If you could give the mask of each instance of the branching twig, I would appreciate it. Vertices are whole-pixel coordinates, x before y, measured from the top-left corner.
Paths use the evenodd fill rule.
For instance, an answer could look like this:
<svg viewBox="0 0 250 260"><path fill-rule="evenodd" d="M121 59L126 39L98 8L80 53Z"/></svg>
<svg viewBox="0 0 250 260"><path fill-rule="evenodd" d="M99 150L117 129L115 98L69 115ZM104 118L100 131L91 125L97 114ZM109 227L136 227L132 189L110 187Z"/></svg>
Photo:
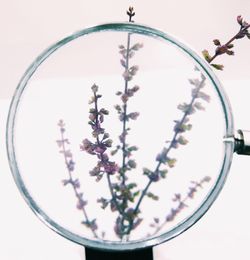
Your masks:
<svg viewBox="0 0 250 260"><path fill-rule="evenodd" d="M84 193L80 192L79 193L80 183L78 179L74 179L72 175L73 172L75 167L75 163L73 159L73 156L70 150L66 149L66 145L70 144L68 139L64 137L65 128L65 124L61 119L58 124L59 128L60 126L61 139L56 141L60 149L61 147L60 153L62 153L64 157L64 159L68 174L68 179L64 179L63 181L63 185L71 185L73 189L75 196L77 199L77 209L82 211L84 216L84 221L82 221L82 225L83 224L91 230L95 238L99 238L96 232L97 228L96 219L90 220L87 213L86 209L87 201L83 199L83 194Z"/></svg>
<svg viewBox="0 0 250 260"><path fill-rule="evenodd" d="M186 195L183 199L180 193L176 193L173 199L173 201L177 203L177 206L171 209L170 213L167 214L165 219L161 224L159 218L154 218L154 222L149 225L156 230L152 233L147 236L152 236L156 235L159 231L163 229L166 224L175 220L175 218L182 212L183 208L184 210L187 206L188 208L187 201L193 199L195 195L195 194L198 190L198 188L202 189L203 187L202 185L207 182L210 182L211 178L209 176L205 176L201 181L197 182L193 181L191 182L192 186L188 188L190 189L189 190Z"/></svg>

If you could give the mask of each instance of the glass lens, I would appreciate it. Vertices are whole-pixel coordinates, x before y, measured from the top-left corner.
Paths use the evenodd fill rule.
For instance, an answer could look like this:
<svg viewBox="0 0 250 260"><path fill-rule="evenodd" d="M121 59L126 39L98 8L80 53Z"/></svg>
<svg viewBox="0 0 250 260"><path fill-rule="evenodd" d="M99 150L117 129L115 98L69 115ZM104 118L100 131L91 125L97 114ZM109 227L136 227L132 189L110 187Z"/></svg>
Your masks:
<svg viewBox="0 0 250 260"><path fill-rule="evenodd" d="M25 198L35 212L53 229L70 239L84 245L110 249L129 249L157 244L175 236L190 226L205 213L217 195L225 179L231 160L233 143L223 141L232 135L233 131L232 119L229 106L222 89L212 72L200 58L188 48L169 36L151 28L133 24L110 24L94 27L77 33L52 46L41 55L28 70L20 83L13 100L9 115L8 130L8 149L11 167L16 181Z"/></svg>

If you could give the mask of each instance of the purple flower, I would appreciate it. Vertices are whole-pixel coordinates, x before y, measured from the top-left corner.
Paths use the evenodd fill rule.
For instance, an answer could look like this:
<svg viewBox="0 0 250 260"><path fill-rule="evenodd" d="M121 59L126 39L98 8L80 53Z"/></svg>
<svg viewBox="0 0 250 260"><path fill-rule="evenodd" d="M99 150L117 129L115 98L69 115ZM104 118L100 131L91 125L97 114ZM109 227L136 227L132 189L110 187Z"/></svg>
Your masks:
<svg viewBox="0 0 250 260"><path fill-rule="evenodd" d="M90 113L89 116L89 118L91 121L95 121L97 116L95 113Z"/></svg>
<svg viewBox="0 0 250 260"><path fill-rule="evenodd" d="M127 136L126 132L123 132L119 137L120 142L123 143L125 140L126 134Z"/></svg>
<svg viewBox="0 0 250 260"><path fill-rule="evenodd" d="M195 193L197 192L197 189L194 187L190 187L189 189L188 196L189 198L193 198Z"/></svg>
<svg viewBox="0 0 250 260"><path fill-rule="evenodd" d="M126 67L126 63L124 59L121 59L120 62L123 67Z"/></svg>
<svg viewBox="0 0 250 260"><path fill-rule="evenodd" d="M105 152L107 148L106 149L105 145L101 144L97 146L96 145L95 152L101 154Z"/></svg>
<svg viewBox="0 0 250 260"><path fill-rule="evenodd" d="M104 209L107 207L110 201L102 197L103 198L98 199L97 202L100 203L101 203L101 208Z"/></svg>
<svg viewBox="0 0 250 260"><path fill-rule="evenodd" d="M102 161L105 162L109 160L109 158L107 154L108 153L104 153L103 155L102 153Z"/></svg>
<svg viewBox="0 0 250 260"><path fill-rule="evenodd" d="M122 102L125 103L128 101L129 96L127 94L123 94L121 97Z"/></svg>
<svg viewBox="0 0 250 260"><path fill-rule="evenodd" d="M148 176L151 181L155 182L159 181L160 178L158 172L153 172L155 173L152 173Z"/></svg>
<svg viewBox="0 0 250 260"><path fill-rule="evenodd" d="M58 125L60 128L64 128L65 126L65 124L63 120L61 120L63 119L59 120Z"/></svg>
<svg viewBox="0 0 250 260"><path fill-rule="evenodd" d="M137 72L139 70L139 66L135 65L131 67L130 66L129 73L130 75L134 76Z"/></svg>
<svg viewBox="0 0 250 260"><path fill-rule="evenodd" d="M174 198L172 199L175 203L175 201L180 201L181 199L181 195L182 194L179 193L175 194Z"/></svg>
<svg viewBox="0 0 250 260"><path fill-rule="evenodd" d="M95 231L99 228L98 227L96 223L96 219L91 220L93 221L82 221L82 224L91 229L93 231Z"/></svg>
<svg viewBox="0 0 250 260"><path fill-rule="evenodd" d="M76 187L76 189L80 188L80 184L79 179L75 179L72 183L72 180L71 182L75 189Z"/></svg>
<svg viewBox="0 0 250 260"><path fill-rule="evenodd" d="M135 85L131 90L135 93L136 92L139 90L139 86Z"/></svg>
<svg viewBox="0 0 250 260"><path fill-rule="evenodd" d="M81 210L87 205L87 201L82 200L84 199L79 198L77 203L77 207L76 205L77 209Z"/></svg>
<svg viewBox="0 0 250 260"><path fill-rule="evenodd" d="M130 70L125 70L123 74L124 80L127 81L128 81L132 80L132 76L129 71Z"/></svg>
<svg viewBox="0 0 250 260"><path fill-rule="evenodd" d="M114 162L108 162L110 161L106 162L104 165L104 168L105 172L111 175L115 174L119 169L118 165Z"/></svg>
<svg viewBox="0 0 250 260"><path fill-rule="evenodd" d="M133 119L131 120L136 120L138 118L139 114L138 112L133 112L128 114L128 118Z"/></svg>
<svg viewBox="0 0 250 260"><path fill-rule="evenodd" d="M67 164L67 166L68 170L72 172L73 171L74 171L75 166L75 162L71 159Z"/></svg>
<svg viewBox="0 0 250 260"><path fill-rule="evenodd" d="M68 158L66 157L71 158L72 158L72 154L70 150L63 150L59 152L63 154L64 154L65 158Z"/></svg>
<svg viewBox="0 0 250 260"><path fill-rule="evenodd" d="M107 115L109 114L109 111L107 109L101 108L99 111L100 114Z"/></svg>
<svg viewBox="0 0 250 260"><path fill-rule="evenodd" d="M65 186L69 184L70 183L72 183L70 179L66 179L62 180L63 185Z"/></svg>
<svg viewBox="0 0 250 260"><path fill-rule="evenodd" d="M80 145L80 149L83 151L85 151L90 154L93 154L94 156L95 152L95 145L88 140L89 139L85 139L82 141L82 145Z"/></svg>

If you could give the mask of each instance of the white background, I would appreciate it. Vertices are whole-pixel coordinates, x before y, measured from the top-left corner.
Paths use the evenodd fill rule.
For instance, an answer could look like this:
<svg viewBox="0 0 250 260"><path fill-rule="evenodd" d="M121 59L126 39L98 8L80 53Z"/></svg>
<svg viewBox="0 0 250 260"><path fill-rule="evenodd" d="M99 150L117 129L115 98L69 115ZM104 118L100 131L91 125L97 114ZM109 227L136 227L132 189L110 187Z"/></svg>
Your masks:
<svg viewBox="0 0 250 260"><path fill-rule="evenodd" d="M0 259L9 260L23 260L36 259L40 260L65 259L84 259L84 254L82 248L53 233L38 220L24 202L18 192L8 168L4 146L5 119L7 110L8 102L21 76L27 67L36 56L50 44L77 30L97 23L127 20L124 12L129 5L133 5L136 9L136 20L141 23L147 24L178 36L199 52L204 48L213 49L211 41L215 38L220 38L223 42L233 35L238 29L235 19L238 14L242 14L250 22L250 4L249 0L217 1L213 0L207 1L198 0L182 1L164 1L159 0L151 1L139 0L135 1L115 0L100 1L94 0L86 2L82 0L62 1L13 0L5 1L1 0L0 29L1 33L0 52L0 75L1 79L0 92L1 105L0 109L0 202L1 206L0 225ZM221 194L216 202L206 215L193 227L181 236L154 249L155 259L167 260L196 259L240 259L244 260L250 258L249 248L250 234L250 213L248 199L250 195L249 186L249 174L250 158L235 155L231 171L227 182ZM250 90L250 75L249 71L250 49L250 40L244 39L236 42L236 57L226 57L218 58L218 62L222 61L226 66L225 71L217 73L225 87L233 108L236 128L250 129L250 122L248 118Z"/></svg>

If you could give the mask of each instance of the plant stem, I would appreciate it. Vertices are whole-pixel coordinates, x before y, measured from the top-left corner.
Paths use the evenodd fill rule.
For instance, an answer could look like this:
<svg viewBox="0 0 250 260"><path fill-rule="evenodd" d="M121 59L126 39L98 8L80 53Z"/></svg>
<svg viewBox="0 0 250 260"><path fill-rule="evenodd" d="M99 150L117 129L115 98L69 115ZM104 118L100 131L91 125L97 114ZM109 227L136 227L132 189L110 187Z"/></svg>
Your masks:
<svg viewBox="0 0 250 260"><path fill-rule="evenodd" d="M139 210L140 205L149 188L153 181L151 180L149 180L146 186L142 192L141 197L140 197L134 210L134 214L137 214ZM226 43L225 46L227 46L237 39L238 35L243 32L250 28L250 24L243 29L243 31L241 28L239 32ZM203 77L197 92L196 95L194 95L189 104L190 109L191 108L195 100L196 99L200 89L204 83L206 79ZM179 131L176 131L172 139L168 148L167 147L166 157L172 148L174 143L175 143L177 136L179 133ZM180 124L181 126L184 122L187 116L189 111L185 112L180 122ZM155 173L157 174L160 167L162 163L160 162L159 162L154 172ZM219 54L215 53L209 61L210 64Z"/></svg>
<svg viewBox="0 0 250 260"><path fill-rule="evenodd" d="M71 171L69 170L68 165L68 161L66 156L65 155L66 150L64 141L64 135L62 131L61 130L61 135L62 145L63 153L66 166L69 177L69 182L71 185L74 191L75 197L79 200L81 198L81 194L78 191L74 184L73 184L74 182ZM87 223L91 223L90 222L88 215L84 206L83 205L82 210L83 214ZM91 230L95 238L98 238L98 236L94 229L90 227Z"/></svg>
<svg viewBox="0 0 250 260"><path fill-rule="evenodd" d="M134 210L134 214L137 214L141 203L148 190L151 185L153 181L154 180L149 180L140 197L138 201ZM170 151L173 147L173 145L176 141L176 139L180 131L175 131L175 132L169 145L166 152L166 157ZM196 99L200 89L203 85L205 81L205 78L202 78L202 82L201 80L200 85L198 88L197 94L193 96L189 104L190 109ZM187 116L189 111L186 111L183 115L181 119L179 124L182 125L184 122ZM161 165L162 165L162 162L158 162L153 174L157 174Z"/></svg>
<svg viewBox="0 0 250 260"><path fill-rule="evenodd" d="M113 189L111 179L109 174L107 173L106 173L108 184L109 189L112 197L112 199L115 204L116 208L121 215L122 213L122 211L117 201L116 196ZM94 91L94 96L95 110L96 114L95 123L96 128L100 127L99 126L98 110L98 106L97 99L98 99L96 94ZM96 136L97 145L100 146L101 142L100 143L99 135ZM100 153L100 158L102 163L104 163L103 153Z"/></svg>
<svg viewBox="0 0 250 260"><path fill-rule="evenodd" d="M187 200L192 199L192 198L189 194L188 192L187 195L181 200L179 200L179 204L174 210L176 212L173 217L176 217L179 212L180 214L181 209L184 209L179 207L181 206L179 205L187 206L185 203ZM167 217L164 222L157 227L156 230L149 236L153 236L157 234L169 221L168 219L167 221ZM203 185L204 180L199 181L201 182L196 182L194 187L193 188L196 192L198 187L202 188L202 183ZM173 220L172 218L171 222Z"/></svg>
<svg viewBox="0 0 250 260"><path fill-rule="evenodd" d="M126 101L123 107L123 112L124 114L123 119L122 136L123 136L122 141L122 154L123 152L122 159L122 184L125 185L126 178L125 174L126 160L126 129L127 107L127 103ZM131 34L129 33L128 32L127 42L126 61L125 65L125 69L128 70L129 68L129 56L130 42L130 38ZM126 95L127 94L128 86L128 80L125 80L124 94Z"/></svg>
<svg viewBox="0 0 250 260"><path fill-rule="evenodd" d="M234 36L226 43L223 45L227 47L230 43L231 44L234 40L236 40L239 35L243 32L247 31L250 27L250 24L244 27L241 27L238 33ZM215 53L211 58L209 61L210 64L216 57L220 55L221 54Z"/></svg>

